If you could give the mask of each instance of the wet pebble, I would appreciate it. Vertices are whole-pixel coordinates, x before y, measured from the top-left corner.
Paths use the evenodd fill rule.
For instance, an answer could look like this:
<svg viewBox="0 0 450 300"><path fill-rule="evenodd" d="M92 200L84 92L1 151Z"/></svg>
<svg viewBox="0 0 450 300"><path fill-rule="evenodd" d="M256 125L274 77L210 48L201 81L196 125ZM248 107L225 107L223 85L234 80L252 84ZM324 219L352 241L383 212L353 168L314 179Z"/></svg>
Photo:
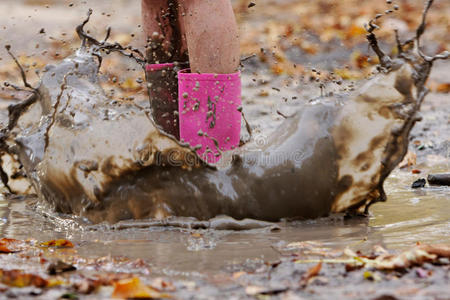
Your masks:
<svg viewBox="0 0 450 300"><path fill-rule="evenodd" d="M426 183L426 180L423 178L421 178L413 182L412 186L410 186L414 189L418 188L422 188L425 187Z"/></svg>

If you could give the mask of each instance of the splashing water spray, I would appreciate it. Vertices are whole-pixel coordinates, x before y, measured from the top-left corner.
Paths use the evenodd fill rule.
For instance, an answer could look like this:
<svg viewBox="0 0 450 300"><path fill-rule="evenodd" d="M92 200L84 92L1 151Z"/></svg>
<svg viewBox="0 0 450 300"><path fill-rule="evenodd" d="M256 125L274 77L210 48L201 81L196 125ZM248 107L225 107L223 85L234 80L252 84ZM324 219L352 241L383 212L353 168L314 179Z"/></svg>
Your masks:
<svg viewBox="0 0 450 300"><path fill-rule="evenodd" d="M150 111L134 104L122 105L108 98L99 84L98 73L104 53L119 52L144 66L146 57L137 49L109 43L110 28L101 43L83 31L91 15L76 29L83 43L79 51L55 66L47 66L38 88L29 85L19 64L25 87L32 94L25 101L9 108L9 125L1 130L0 145L2 157L9 156L17 169L24 169L29 186L20 188L14 183L20 179L16 170L2 169L0 173L2 181L11 193L31 192L30 185L40 200L50 204L55 211L83 216L94 222L114 222L130 219L165 219L169 217L190 217L207 226L213 226L201 222L223 214L238 219L250 218L271 221L294 217L311 218L325 216L331 213L364 213L374 203L387 200L382 184L406 154L410 130L419 119L418 112L428 91L425 84L435 60L449 58L449 51L430 57L421 51L421 37L425 31L427 14L434 1L426 1L422 20L413 39L402 43L397 39L398 55L391 58L380 49L375 33L378 16L366 25L368 43L380 59L379 71L352 91L339 95L328 95L302 107L292 116L286 118L280 127L263 144L251 141L232 152L225 153L220 164L216 166L208 165L200 160L193 149L162 132L151 118Z"/></svg>

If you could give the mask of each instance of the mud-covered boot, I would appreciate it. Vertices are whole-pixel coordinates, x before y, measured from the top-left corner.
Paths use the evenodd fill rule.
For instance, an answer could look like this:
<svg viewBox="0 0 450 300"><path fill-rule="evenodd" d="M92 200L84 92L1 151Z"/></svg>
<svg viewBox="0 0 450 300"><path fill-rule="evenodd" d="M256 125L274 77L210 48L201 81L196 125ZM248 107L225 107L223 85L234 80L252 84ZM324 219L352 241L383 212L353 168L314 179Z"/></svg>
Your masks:
<svg viewBox="0 0 450 300"><path fill-rule="evenodd" d="M197 154L205 161L212 164L217 163L220 159L224 151L231 150L239 146L241 125L241 80L239 72L231 74L204 74L192 73L187 69L178 72L179 98L179 111L180 137L181 141L190 144L191 147L197 149Z"/></svg>
<svg viewBox="0 0 450 300"><path fill-rule="evenodd" d="M160 129L178 139L179 139L178 97L178 85L177 72L179 69L174 63L166 63L164 64L148 64L146 67L146 76L150 101L151 113L154 121Z"/></svg>

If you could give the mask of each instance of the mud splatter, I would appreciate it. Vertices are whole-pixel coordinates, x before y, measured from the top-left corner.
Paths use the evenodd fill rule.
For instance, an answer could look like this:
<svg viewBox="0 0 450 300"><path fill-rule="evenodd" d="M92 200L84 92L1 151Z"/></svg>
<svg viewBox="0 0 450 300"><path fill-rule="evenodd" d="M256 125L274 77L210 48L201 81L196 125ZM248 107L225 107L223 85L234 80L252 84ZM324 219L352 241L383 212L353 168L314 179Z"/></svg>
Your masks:
<svg viewBox="0 0 450 300"><path fill-rule="evenodd" d="M417 113L427 92L424 86L434 61L449 57L445 53L432 57L425 56L420 49L420 37L425 28L426 13L433 1L428 1L423 20L417 31L414 48L402 50L397 57L391 58L380 49L375 34L375 20L368 24L368 41L380 59L381 65L376 75L344 94L323 96L303 107L288 119L261 145L252 141L232 153L228 153L217 166L206 165L196 156L194 151L159 130L144 110L132 104L127 107L115 105L104 94L98 83L97 72L102 60L101 52L117 51L134 59L142 65L145 61L138 50L96 40L81 31L82 47L77 53L54 67L42 77L38 100L21 114L6 141L15 148L21 163L40 198L51 203L56 210L85 216L94 222L108 221L112 223L133 218L150 218L163 219L170 216L183 216L206 220L223 214L238 219L251 218L274 221L287 217L313 218L327 215L333 212L365 212L372 203L385 200L383 182L405 155L408 144L408 135L417 118ZM60 101L68 107L54 115L48 114L58 101L58 91L68 73L67 85L73 92L70 99L62 92ZM48 146L41 149L42 125L39 121L43 115L55 124L49 133ZM92 161L101 166L108 162L108 173L103 172L102 166L86 172L79 168L79 161ZM141 152L143 148L148 149L145 156L148 161L143 164ZM105 120L105 110L111 117ZM63 118L67 123L57 121Z"/></svg>

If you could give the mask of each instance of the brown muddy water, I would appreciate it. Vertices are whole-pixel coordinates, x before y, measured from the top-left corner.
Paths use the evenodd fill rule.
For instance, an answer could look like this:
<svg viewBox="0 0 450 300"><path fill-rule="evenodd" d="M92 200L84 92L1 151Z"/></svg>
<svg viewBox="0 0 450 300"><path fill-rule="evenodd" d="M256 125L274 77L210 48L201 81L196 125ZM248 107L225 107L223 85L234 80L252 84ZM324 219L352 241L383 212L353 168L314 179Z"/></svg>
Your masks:
<svg viewBox="0 0 450 300"><path fill-rule="evenodd" d="M162 227L146 227L144 222L136 222L127 229L118 230L102 224L91 226L82 220L49 212L46 208L33 203L33 199L10 199L0 198L0 235L20 239L33 238L42 241L58 238L68 239L76 243L78 254L83 257L116 256L125 256L132 259L139 258L148 261L153 267L153 272L173 276L203 276L233 267L248 260L271 260L279 258L276 248L284 244L301 241L319 241L328 247L342 248L349 245L356 249L367 249L377 243L392 249L408 248L418 241L425 243L450 243L450 187L427 187L415 190L410 188L413 181L429 173L450 172L450 135L448 94L431 94L424 102L424 120L413 130L414 139L420 139L426 149L418 151L414 145L410 149L418 152L418 165L414 167L421 170L422 174L412 175L411 169L395 170L385 184L388 201L374 205L369 218L345 219L342 215L316 220L278 223L280 230L274 232L270 228L241 231L194 230ZM249 119L263 115L275 123L281 119L274 104L284 97L291 97L298 94L296 88L284 89L281 94L269 88L279 86L282 79L274 79L269 76L261 76L268 85L269 97L258 99L261 87L253 84L249 74L244 79L244 92ZM437 65L434 78L448 78L449 63ZM79 23L80 14L66 15L67 23L64 28L72 28ZM3 11L14 9L15 14L27 14L13 5L13 1L2 1ZM251 108L258 101L262 101L258 114L252 115L256 110ZM46 24L41 20L36 20L36 13L32 12L34 19L29 24ZM22 39L12 46L26 46L26 39ZM9 20L7 25L16 27L16 22ZM117 13L114 20L107 22L117 23ZM200 231L201 237L192 234ZM281 108L282 113L289 110ZM51 18L62 16L57 14ZM49 16L44 14L43 19Z"/></svg>
<svg viewBox="0 0 450 300"><path fill-rule="evenodd" d="M281 230L273 232L268 228L238 232L211 230L194 230L175 228L141 226L146 222L136 222L134 228L115 230L106 225L89 226L78 220L65 216L58 216L39 206L29 205L30 200L8 200L0 198L0 235L22 239L32 238L43 241L58 238L69 239L78 244L77 251L81 257L122 256L132 259L143 259L151 264L154 272L171 276L202 276L231 268L248 260L261 260L268 261L278 259L279 253L274 249L285 244L302 241L318 241L331 248L342 248L348 246L357 249L369 249L377 243L392 249L405 249L419 241L425 243L450 243L450 187L430 187L414 191L409 188L416 176L397 169L390 177L386 185L388 202L374 205L369 218L345 220L341 215L317 220L278 223ZM443 171L440 165L430 171ZM201 232L201 238L191 235L195 232Z"/></svg>

